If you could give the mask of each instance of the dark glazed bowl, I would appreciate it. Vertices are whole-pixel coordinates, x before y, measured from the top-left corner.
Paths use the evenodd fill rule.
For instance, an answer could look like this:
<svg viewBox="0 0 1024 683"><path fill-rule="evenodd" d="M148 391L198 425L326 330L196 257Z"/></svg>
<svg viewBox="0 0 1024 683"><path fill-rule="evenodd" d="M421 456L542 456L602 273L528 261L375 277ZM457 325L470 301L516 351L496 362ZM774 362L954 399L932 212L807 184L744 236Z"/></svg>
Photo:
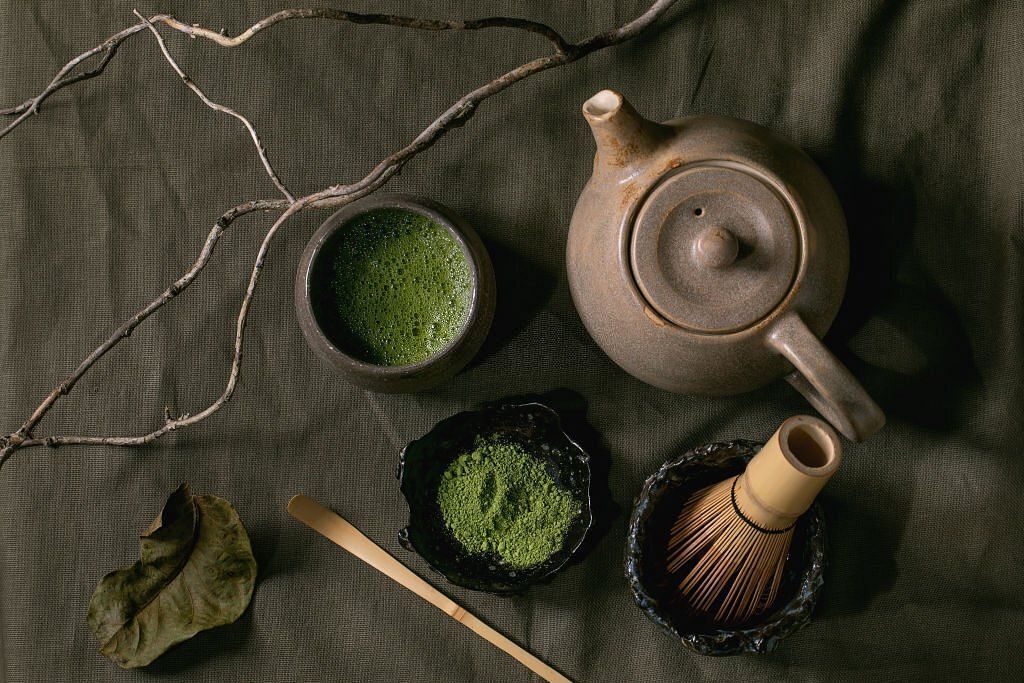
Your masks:
<svg viewBox="0 0 1024 683"><path fill-rule="evenodd" d="M775 649L780 641L808 623L822 586L825 555L825 524L820 506L817 502L798 522L776 604L752 623L741 627L724 629L703 622L691 614L674 597L676 584L666 574L664 562L669 530L689 494L705 486L741 472L763 444L750 441L738 440L701 446L667 462L645 482L630 519L626 548L625 571L636 603L646 615L666 633L699 654L720 656L744 653L766 653Z"/></svg>
<svg viewBox="0 0 1024 683"><path fill-rule="evenodd" d="M327 219L309 241L300 259L295 281L294 298L299 325L308 343L316 354L354 384L373 391L398 393L419 391L437 385L451 377L468 364L482 346L493 320L496 298L495 276L489 255L475 231L453 212L432 201L400 194L385 194L370 196L347 205ZM332 245L332 238L352 219L365 212L381 208L402 209L425 216L449 230L460 246L470 268L473 290L467 321L459 335L435 355L415 364L396 366L385 366L368 363L346 352L331 337L328 331L330 324L319 311L319 294L325 286L318 258Z"/></svg>
<svg viewBox="0 0 1024 683"><path fill-rule="evenodd" d="M409 506L409 524L400 533L400 541L404 547L419 554L434 569L454 584L472 589L499 594L520 592L530 585L552 578L569 560L581 545L592 524L590 456L563 432L558 414L542 403L493 403L477 411L459 413L439 423L426 435L410 443L402 452L398 473L401 490ZM437 491L444 471L455 458L473 447L476 436L493 436L519 443L545 460L545 466L559 487L571 493L580 504L580 511L568 529L561 548L543 563L524 569L512 569L502 565L497 557L469 555L446 528L437 500Z"/></svg>

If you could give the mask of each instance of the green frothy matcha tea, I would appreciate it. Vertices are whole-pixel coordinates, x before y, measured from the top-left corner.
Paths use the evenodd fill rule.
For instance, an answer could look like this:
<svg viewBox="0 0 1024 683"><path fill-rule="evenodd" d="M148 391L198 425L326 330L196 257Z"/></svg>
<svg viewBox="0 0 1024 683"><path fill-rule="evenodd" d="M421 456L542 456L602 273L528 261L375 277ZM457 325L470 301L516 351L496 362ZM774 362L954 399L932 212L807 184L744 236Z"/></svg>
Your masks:
<svg viewBox="0 0 1024 683"><path fill-rule="evenodd" d="M569 493L559 488L540 460L517 444L493 439L478 439L473 450L456 458L445 471L438 492L438 501L445 524L455 538L471 554L495 554L509 567L524 568L536 565L546 560L562 546L566 531L581 507Z"/></svg>
<svg viewBox="0 0 1024 683"><path fill-rule="evenodd" d="M472 295L472 281L468 262L459 244L448 230L425 216L403 209L378 209L356 216L343 227L333 264L332 292L334 308L337 314L340 340L346 351L369 363L392 366L413 364L435 355L460 333L467 320Z"/></svg>

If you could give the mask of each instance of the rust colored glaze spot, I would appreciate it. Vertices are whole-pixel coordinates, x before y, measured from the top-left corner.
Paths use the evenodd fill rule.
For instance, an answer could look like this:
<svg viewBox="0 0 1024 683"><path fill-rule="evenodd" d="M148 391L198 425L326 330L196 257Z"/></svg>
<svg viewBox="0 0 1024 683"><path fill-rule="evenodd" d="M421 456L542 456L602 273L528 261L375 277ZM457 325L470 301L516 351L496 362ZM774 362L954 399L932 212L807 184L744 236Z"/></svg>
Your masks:
<svg viewBox="0 0 1024 683"><path fill-rule="evenodd" d="M622 209L626 209L637 200L638 200L641 194L641 187L635 182L631 181L622 185L622 191L620 204Z"/></svg>
<svg viewBox="0 0 1024 683"><path fill-rule="evenodd" d="M627 166L637 155L641 151L639 145L634 141L609 140L608 151L610 159L608 163L612 166L622 168Z"/></svg>
<svg viewBox="0 0 1024 683"><path fill-rule="evenodd" d="M661 175L662 174L669 172L678 168L682 165L682 161L679 159L674 159L661 171Z"/></svg>
<svg viewBox="0 0 1024 683"><path fill-rule="evenodd" d="M667 322L658 316L650 307L644 306L644 313L653 323L659 327L663 327L667 326Z"/></svg>

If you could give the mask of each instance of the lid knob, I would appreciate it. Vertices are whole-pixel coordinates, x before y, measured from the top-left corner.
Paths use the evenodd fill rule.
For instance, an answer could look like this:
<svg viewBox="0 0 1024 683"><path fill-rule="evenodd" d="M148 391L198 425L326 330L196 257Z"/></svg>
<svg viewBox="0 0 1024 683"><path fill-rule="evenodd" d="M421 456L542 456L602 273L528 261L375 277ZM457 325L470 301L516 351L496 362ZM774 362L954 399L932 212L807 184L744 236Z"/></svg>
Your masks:
<svg viewBox="0 0 1024 683"><path fill-rule="evenodd" d="M694 256L698 263L710 268L719 269L726 268L736 260L739 252L739 242L733 233L724 228L716 226L705 230L698 235L694 243Z"/></svg>
<svg viewBox="0 0 1024 683"><path fill-rule="evenodd" d="M796 279L801 257L801 232L787 199L755 171L713 160L686 165L660 179L635 214L629 256L633 277L643 297L660 316L680 328L703 333L726 334L746 329L768 315L785 299Z"/></svg>

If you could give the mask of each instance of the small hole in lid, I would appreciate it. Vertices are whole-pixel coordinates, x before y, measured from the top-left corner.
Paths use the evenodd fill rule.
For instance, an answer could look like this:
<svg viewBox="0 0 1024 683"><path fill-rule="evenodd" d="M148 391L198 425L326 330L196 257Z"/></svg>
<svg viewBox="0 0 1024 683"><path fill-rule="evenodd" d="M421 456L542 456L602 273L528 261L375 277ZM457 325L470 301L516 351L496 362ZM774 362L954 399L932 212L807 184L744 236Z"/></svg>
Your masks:
<svg viewBox="0 0 1024 683"><path fill-rule="evenodd" d="M694 215L699 217L703 215L703 209L698 207L694 209Z"/></svg>

